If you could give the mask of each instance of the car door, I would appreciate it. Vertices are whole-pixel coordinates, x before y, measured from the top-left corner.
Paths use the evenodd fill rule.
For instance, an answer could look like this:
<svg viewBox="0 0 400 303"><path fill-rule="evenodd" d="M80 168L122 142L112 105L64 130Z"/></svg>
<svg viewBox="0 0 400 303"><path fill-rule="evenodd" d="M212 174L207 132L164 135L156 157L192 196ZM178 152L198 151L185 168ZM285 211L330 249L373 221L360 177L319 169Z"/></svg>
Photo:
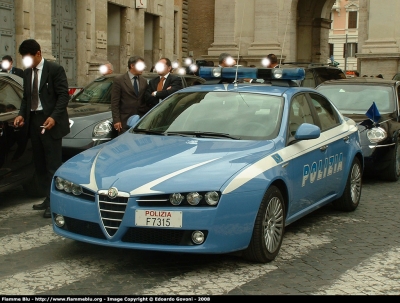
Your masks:
<svg viewBox="0 0 400 303"><path fill-rule="evenodd" d="M3 189L12 187L12 185L20 183L33 175L33 163L31 146L27 134L27 126L25 125L21 128L13 128L13 122L18 113L20 107L22 96L22 88L15 83L10 79L6 77L0 77L0 193Z"/></svg>
<svg viewBox="0 0 400 303"><path fill-rule="evenodd" d="M295 140L294 136L299 126L304 123L308 123L318 125L305 92L300 94L294 95L290 103L289 116L289 120L286 152L289 159L288 164L288 171L290 182L289 188L290 192L290 200L288 208L288 220L298 215L323 199L327 194L325 187L327 178L323 178L323 170L327 157L327 150L325 147L324 138L320 138L309 140Z"/></svg>
<svg viewBox="0 0 400 303"><path fill-rule="evenodd" d="M316 113L318 123L321 129L321 136L325 143L321 148L325 149L325 168L322 177L326 179L325 190L328 196L337 194L337 190L342 187L339 185L348 177L344 175L343 163L346 163L348 146L350 137L342 134L347 132L347 124L342 124L336 112L333 108L331 103L322 95L315 93L309 93L308 95L311 100L312 106Z"/></svg>

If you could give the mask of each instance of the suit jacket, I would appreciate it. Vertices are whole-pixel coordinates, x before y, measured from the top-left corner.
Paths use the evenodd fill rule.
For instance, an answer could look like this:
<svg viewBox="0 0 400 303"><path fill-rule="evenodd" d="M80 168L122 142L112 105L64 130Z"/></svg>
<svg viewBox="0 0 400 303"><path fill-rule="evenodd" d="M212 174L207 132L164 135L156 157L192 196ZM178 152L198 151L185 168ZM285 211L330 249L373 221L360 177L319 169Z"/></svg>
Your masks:
<svg viewBox="0 0 400 303"><path fill-rule="evenodd" d="M22 79L24 76L24 71L22 69L14 67L12 67L11 72L11 73L21 77Z"/></svg>
<svg viewBox="0 0 400 303"><path fill-rule="evenodd" d="M67 111L67 107L69 100L67 76L63 67L54 62L44 60L44 63L39 86L39 96L45 117L52 117L56 122L53 128L48 131L54 139L60 139L70 132L68 115ZM28 68L23 71L23 96L19 113L24 119L26 125L29 125L31 107L32 75L32 68Z"/></svg>
<svg viewBox="0 0 400 303"><path fill-rule="evenodd" d="M122 122L122 127L125 131L127 128L127 121L130 116L137 114L140 116L144 115L149 109L146 105L144 101L144 97L147 86L148 86L147 81L143 76L138 76L139 96L135 93L130 76L127 72L123 74L115 77L113 82L111 94L111 109L112 113L113 123Z"/></svg>
<svg viewBox="0 0 400 303"><path fill-rule="evenodd" d="M167 97L173 93L183 88L182 81L180 77L170 73L164 82L163 88L161 91L157 91L157 87L161 77L157 77L149 81L149 84L146 91L145 96L145 100L147 105L151 108L158 104L159 102ZM157 93L155 97L151 95L155 90ZM167 88L171 86L168 90Z"/></svg>

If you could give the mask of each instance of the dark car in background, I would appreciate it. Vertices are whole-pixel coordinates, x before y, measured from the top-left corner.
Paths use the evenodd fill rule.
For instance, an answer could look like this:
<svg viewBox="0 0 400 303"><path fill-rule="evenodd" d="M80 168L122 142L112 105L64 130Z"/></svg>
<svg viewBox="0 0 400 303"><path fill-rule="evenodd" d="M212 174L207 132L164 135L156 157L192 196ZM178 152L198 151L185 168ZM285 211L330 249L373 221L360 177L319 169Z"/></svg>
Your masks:
<svg viewBox="0 0 400 303"><path fill-rule="evenodd" d="M306 87L314 88L324 82L329 80L346 79L345 73L339 68L328 64L312 63L287 62L282 64L282 68L299 67L303 67L305 71L305 76L303 80L299 82L299 86Z"/></svg>
<svg viewBox="0 0 400 303"><path fill-rule="evenodd" d="M362 77L364 78L351 78L344 80L334 80L325 82L317 87L318 91L328 97L343 114L359 123L359 128L363 154L365 161L365 174L368 176L376 176L389 181L398 181L400 174L400 115L399 100L400 92L399 81ZM368 118L366 114L369 109L372 114L372 118ZM372 112L373 104L377 107L377 112Z"/></svg>
<svg viewBox="0 0 400 303"><path fill-rule="evenodd" d="M91 147L115 138L117 134L113 127L111 108L111 95L113 79L120 74L110 74L98 78L89 84L78 94L72 97L68 106L68 110L71 132L63 138L63 159L64 161L81 152ZM180 75L182 82L184 88L194 85L203 84L207 81L197 76L184 74L186 75ZM157 73L145 72L141 75L143 75L148 81L159 76Z"/></svg>
<svg viewBox="0 0 400 303"><path fill-rule="evenodd" d="M44 193L39 189L33 161L31 143L27 135L27 124L20 128L14 128L13 122L19 111L23 94L23 79L17 75L0 72L0 193L17 187L22 185L24 190L28 195L38 197L45 197Z"/></svg>

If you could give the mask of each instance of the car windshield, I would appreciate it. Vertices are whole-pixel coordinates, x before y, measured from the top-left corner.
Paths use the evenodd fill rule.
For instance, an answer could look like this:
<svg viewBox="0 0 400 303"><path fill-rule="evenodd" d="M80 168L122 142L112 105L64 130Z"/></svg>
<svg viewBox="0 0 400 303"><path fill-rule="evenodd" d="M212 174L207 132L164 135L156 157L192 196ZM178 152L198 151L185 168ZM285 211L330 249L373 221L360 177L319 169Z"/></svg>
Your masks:
<svg viewBox="0 0 400 303"><path fill-rule="evenodd" d="M18 89L15 85L12 80L8 80L8 79L4 77L5 78L0 78L0 114L3 113L14 111L20 108L21 101L22 97L22 89Z"/></svg>
<svg viewBox="0 0 400 303"><path fill-rule="evenodd" d="M71 100L71 102L94 103L102 103L111 104L111 87L113 82L113 78L111 77L109 78L99 78L97 79L86 87L85 87L84 91L75 96Z"/></svg>
<svg viewBox="0 0 400 303"><path fill-rule="evenodd" d="M341 112L345 114L365 114L374 101L380 113L392 113L395 109L393 88L388 86L367 84L365 85L342 84L338 85L323 85L317 88L319 92L320 92L330 99Z"/></svg>
<svg viewBox="0 0 400 303"><path fill-rule="evenodd" d="M164 101L147 115L142 120L131 132L144 132L149 134L223 138L250 140L265 140L275 138L278 134L280 128L283 105L284 101L282 97L260 94L231 92L189 92L185 93L177 93Z"/></svg>

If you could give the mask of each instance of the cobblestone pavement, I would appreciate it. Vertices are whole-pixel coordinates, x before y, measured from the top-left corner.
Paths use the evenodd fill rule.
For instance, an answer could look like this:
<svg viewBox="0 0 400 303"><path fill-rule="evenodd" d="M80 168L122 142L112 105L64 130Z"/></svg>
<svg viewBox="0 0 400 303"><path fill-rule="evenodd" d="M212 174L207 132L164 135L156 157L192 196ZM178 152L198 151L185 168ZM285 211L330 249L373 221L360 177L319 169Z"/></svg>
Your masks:
<svg viewBox="0 0 400 303"><path fill-rule="evenodd" d="M350 213L338 212L327 206L291 225L287 229L281 250L276 260L267 264L253 264L233 255L207 255L175 254L126 250L92 245L62 238L53 233L50 219L42 219L42 211L32 211L32 204L42 200L26 198L20 189L0 195L0 294L27 295L39 294L54 295L383 295L400 295L400 204L398 190L400 184L369 180L364 180L361 202L357 210Z"/></svg>

